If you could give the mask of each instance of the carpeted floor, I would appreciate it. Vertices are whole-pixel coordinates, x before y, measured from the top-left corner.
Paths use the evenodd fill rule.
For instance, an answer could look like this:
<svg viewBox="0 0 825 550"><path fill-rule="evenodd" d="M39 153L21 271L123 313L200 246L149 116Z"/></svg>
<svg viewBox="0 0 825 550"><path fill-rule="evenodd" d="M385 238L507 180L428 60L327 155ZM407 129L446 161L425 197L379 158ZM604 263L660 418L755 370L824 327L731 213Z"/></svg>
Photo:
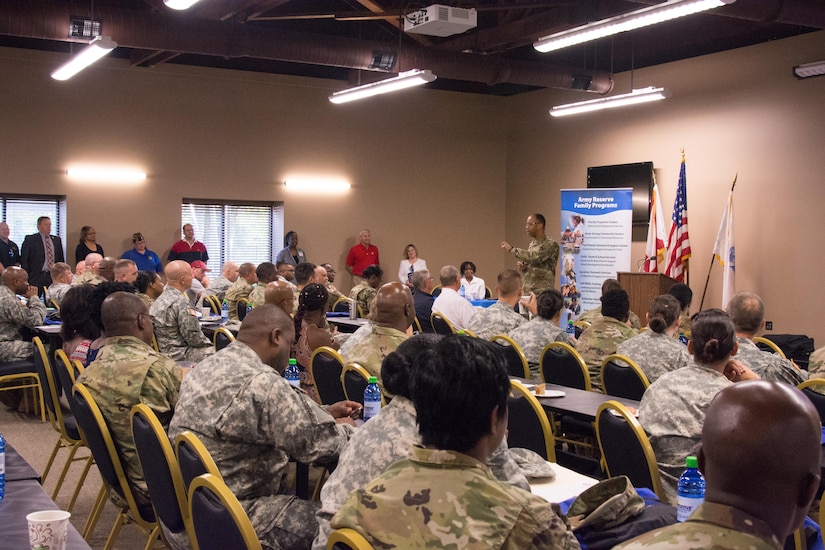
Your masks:
<svg viewBox="0 0 825 550"><path fill-rule="evenodd" d="M30 415L8 410L6 406L0 406L0 431L9 443L31 464L34 469L42 474L58 437L49 422L41 422L39 416ZM91 509L102 483L97 469L94 465L90 470L77 501L72 511L71 523L82 533ZM93 549L102 549L115 519L117 509L108 501L89 543ZM83 467L84 461L78 461L71 466L60 492L54 500L62 510L68 506ZM125 550L142 549L146 543L146 535L133 526L125 526L121 531L114 548ZM53 493L68 453L61 449L43 485L49 496ZM85 448L77 452L79 456L87 456L88 452ZM164 548L163 543L157 542L155 548Z"/></svg>

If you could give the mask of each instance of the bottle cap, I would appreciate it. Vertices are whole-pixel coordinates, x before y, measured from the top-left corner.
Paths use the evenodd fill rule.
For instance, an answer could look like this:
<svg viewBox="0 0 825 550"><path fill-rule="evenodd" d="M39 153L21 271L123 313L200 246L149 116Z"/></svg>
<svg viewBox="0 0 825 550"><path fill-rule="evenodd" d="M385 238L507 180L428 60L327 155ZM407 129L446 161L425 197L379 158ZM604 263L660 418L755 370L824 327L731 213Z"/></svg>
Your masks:
<svg viewBox="0 0 825 550"><path fill-rule="evenodd" d="M289 361L289 365L297 365L297 359L293 358L290 358Z"/></svg>
<svg viewBox="0 0 825 550"><path fill-rule="evenodd" d="M370 376L368 380L368 383L373 384L371 383L376 383L377 385L378 380L376 376Z"/></svg>
<svg viewBox="0 0 825 550"><path fill-rule="evenodd" d="M686 459L686 467L689 468L696 468L698 467L698 463L697 458L696 456L687 456Z"/></svg>

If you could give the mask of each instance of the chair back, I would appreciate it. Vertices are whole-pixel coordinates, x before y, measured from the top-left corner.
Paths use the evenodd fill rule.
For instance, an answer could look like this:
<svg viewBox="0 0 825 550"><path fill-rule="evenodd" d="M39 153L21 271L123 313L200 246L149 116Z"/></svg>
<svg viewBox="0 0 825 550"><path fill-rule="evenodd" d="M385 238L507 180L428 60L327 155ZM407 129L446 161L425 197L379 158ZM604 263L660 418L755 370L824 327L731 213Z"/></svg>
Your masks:
<svg viewBox="0 0 825 550"><path fill-rule="evenodd" d="M769 339L764 337L754 337L753 341L761 350L770 352L778 355L784 359L787 358L785 354L782 350L776 343Z"/></svg>
<svg viewBox="0 0 825 550"><path fill-rule="evenodd" d="M413 330L419 334L424 332L422 328L422 326L418 318L419 317L413 317Z"/></svg>
<svg viewBox="0 0 825 550"><path fill-rule="evenodd" d="M601 376L605 394L640 401L650 383L646 375L635 361L624 355L612 354L605 358L601 367Z"/></svg>
<svg viewBox="0 0 825 550"><path fill-rule="evenodd" d="M486 286L485 287L485 292L484 299L491 299L492 297L492 293L490 287Z"/></svg>
<svg viewBox="0 0 825 550"><path fill-rule="evenodd" d="M597 439L609 477L627 475L634 487L650 487L661 499L665 498L655 455L648 438L635 416L622 404L613 400L602 403L597 411L595 424Z"/></svg>
<svg viewBox="0 0 825 550"><path fill-rule="evenodd" d="M438 297L441 294L442 290L442 285L438 285L433 288L431 294L434 298Z"/></svg>
<svg viewBox="0 0 825 550"><path fill-rule="evenodd" d="M822 424L825 425L825 394L819 392L825 392L825 379L821 378L812 378L803 382L797 386L808 398L812 403L819 414Z"/></svg>
<svg viewBox="0 0 825 550"><path fill-rule="evenodd" d="M90 450L104 482L110 489L115 491L127 504L133 520L145 528L152 528L155 523L154 512L150 506L138 507L127 479L120 456L111 435L110 429L93 397L84 384L76 382L73 388L74 409L78 426L84 443Z"/></svg>
<svg viewBox="0 0 825 550"><path fill-rule="evenodd" d="M577 340L584 331L587 328L592 324L587 321L583 321L579 320L574 322L574 335Z"/></svg>
<svg viewBox="0 0 825 550"><path fill-rule="evenodd" d="M327 550L373 550L374 548L367 539L354 529L350 528L339 528L332 531L328 537Z"/></svg>
<svg viewBox="0 0 825 550"><path fill-rule="evenodd" d="M362 406L364 403L364 391L368 384L369 374L364 367L356 363L349 363L344 366L341 375L341 383L345 393L346 399L360 403Z"/></svg>
<svg viewBox="0 0 825 550"><path fill-rule="evenodd" d="M224 327L219 327L214 331L213 338L213 342L216 352L228 346L231 342L235 341L235 336L229 330Z"/></svg>
<svg viewBox="0 0 825 550"><path fill-rule="evenodd" d="M153 349L157 352L160 352L156 336L153 330L152 339L152 345Z"/></svg>
<svg viewBox="0 0 825 550"><path fill-rule="evenodd" d="M520 347L513 339L505 335L497 335L490 338L490 341L500 346L503 351L506 358L508 374L519 378L528 379L531 377L528 363Z"/></svg>
<svg viewBox="0 0 825 550"><path fill-rule="evenodd" d="M72 362L74 373L75 371L75 379L81 374L84 372L85 368L83 364L80 360L77 359Z"/></svg>
<svg viewBox="0 0 825 550"><path fill-rule="evenodd" d="M457 333L452 323L445 317L439 313L435 312L431 313L430 321L434 332L438 334L447 335Z"/></svg>
<svg viewBox="0 0 825 550"><path fill-rule="evenodd" d="M130 414L132 432L137 453L151 499L152 504L156 517L173 533L179 533L187 529L188 511L186 500L186 491L178 464L166 432L156 415L147 405L141 403L132 407Z"/></svg>
<svg viewBox="0 0 825 550"><path fill-rule="evenodd" d="M175 441L175 453L180 469L184 486L188 489L194 479L203 474L208 473L222 479L222 476L210 453L197 435L190 431L184 431L176 436Z"/></svg>
<svg viewBox="0 0 825 550"><path fill-rule="evenodd" d="M204 302L207 302L203 305L208 305L210 308L210 312L214 315L221 315L221 303L216 296L212 295L204 295Z"/></svg>
<svg viewBox="0 0 825 550"><path fill-rule="evenodd" d="M247 309L249 304L248 299L244 298L240 298L237 303L236 308L237 314L239 321L243 321L247 312Z"/></svg>
<svg viewBox="0 0 825 550"><path fill-rule="evenodd" d="M72 389L75 382L76 378L80 373L75 371L75 367L68 357L62 349L55 350L55 363L54 368L57 373L57 379L71 406L73 400L71 399Z"/></svg>
<svg viewBox="0 0 825 550"><path fill-rule="evenodd" d="M540 358L540 370L543 381L550 383L583 390L592 391L589 372L582 358L576 350L568 344L563 342L552 342L543 349Z"/></svg>
<svg viewBox="0 0 825 550"><path fill-rule="evenodd" d="M342 296L337 299L333 305L332 310L334 312L342 312L349 313L349 307L350 300L346 297Z"/></svg>
<svg viewBox="0 0 825 550"><path fill-rule="evenodd" d="M310 362L310 371L319 398L323 404L331 404L347 399L342 383L342 373L345 363L343 357L333 348L326 346L322 346L313 351Z"/></svg>
<svg viewBox="0 0 825 550"><path fill-rule="evenodd" d="M189 513L192 520L194 536L199 550L219 550L236 549L261 550L262 547L249 518L240 503L221 479L210 474L204 474L194 479L188 491Z"/></svg>
<svg viewBox="0 0 825 550"><path fill-rule="evenodd" d="M34 361L42 390L44 402L51 423L54 429L65 436L71 441L79 441L79 434L74 427L74 420L71 415L64 415L59 402L59 396L61 392L61 387L56 379L54 370L40 338L36 336L31 339L34 347Z"/></svg>
<svg viewBox="0 0 825 550"><path fill-rule="evenodd" d="M555 447L555 441L550 421L538 400L526 387L516 380L511 380L511 396L508 401L509 416L508 421L508 447L513 448L525 448L534 451L550 462L556 462Z"/></svg>

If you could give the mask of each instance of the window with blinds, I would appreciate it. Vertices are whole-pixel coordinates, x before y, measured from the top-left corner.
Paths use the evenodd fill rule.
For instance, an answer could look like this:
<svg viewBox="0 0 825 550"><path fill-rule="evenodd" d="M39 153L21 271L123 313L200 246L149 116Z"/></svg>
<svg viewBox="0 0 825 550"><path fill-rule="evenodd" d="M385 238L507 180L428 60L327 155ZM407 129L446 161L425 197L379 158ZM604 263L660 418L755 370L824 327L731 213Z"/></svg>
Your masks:
<svg viewBox="0 0 825 550"><path fill-rule="evenodd" d="M249 262L256 264L266 261L272 261L283 246L283 203L237 203L231 204L192 199L183 199L181 214L182 224L192 223L195 233L195 238L203 242L208 251L210 268L217 271L227 260L238 263Z"/></svg>
<svg viewBox="0 0 825 550"><path fill-rule="evenodd" d="M52 222L52 234L60 236L65 244L65 197L57 196L31 195L0 195L0 220L5 221L9 226L11 240L21 245L26 235L37 233L37 219L42 216L48 216Z"/></svg>

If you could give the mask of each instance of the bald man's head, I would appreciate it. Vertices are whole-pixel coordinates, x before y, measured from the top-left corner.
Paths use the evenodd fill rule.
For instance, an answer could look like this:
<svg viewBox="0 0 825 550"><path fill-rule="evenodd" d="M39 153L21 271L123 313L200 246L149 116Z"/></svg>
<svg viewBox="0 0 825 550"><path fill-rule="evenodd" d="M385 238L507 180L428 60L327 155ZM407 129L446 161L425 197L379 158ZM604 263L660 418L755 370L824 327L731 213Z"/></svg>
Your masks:
<svg viewBox="0 0 825 550"><path fill-rule="evenodd" d="M14 266L10 266L3 271L2 276L2 284L17 294L25 294L28 286L28 273L22 268Z"/></svg>
<svg viewBox="0 0 825 550"><path fill-rule="evenodd" d="M174 260L176 261L169 262L164 270L164 274L167 280L167 284L183 292L187 289L191 287L192 279L191 266L186 262L182 260Z"/></svg>
<svg viewBox="0 0 825 550"><path fill-rule="evenodd" d="M283 281L280 280L267 283L265 290L265 303L274 305L288 314L291 314L294 309L294 294L291 285Z"/></svg>
<svg viewBox="0 0 825 550"><path fill-rule="evenodd" d="M86 269L91 271L96 274L98 274L99 264L103 259L103 256L97 253L91 253L86 256L85 261Z"/></svg>
<svg viewBox="0 0 825 550"><path fill-rule="evenodd" d="M259 357L263 363L282 373L286 367L295 335L293 320L283 311L274 305L265 303L249 312L245 317L237 336L237 340L252 348Z"/></svg>
<svg viewBox="0 0 825 550"><path fill-rule="evenodd" d="M114 292L104 299L100 311L102 323L107 337L122 336L131 336L139 338L147 344L151 344L153 331L151 318L146 303L135 294L124 292Z"/></svg>
<svg viewBox="0 0 825 550"><path fill-rule="evenodd" d="M821 427L819 415L807 397L793 386L779 382L757 380L734 384L719 392L710 405L703 426L700 467L707 480L706 500L737 507L767 522L781 541L801 524L819 486Z"/></svg>
<svg viewBox="0 0 825 550"><path fill-rule="evenodd" d="M407 286L399 282L393 282L382 285L378 291L376 299L374 320L379 323L404 331L411 325L415 312L413 300L410 290Z"/></svg>
<svg viewBox="0 0 825 550"><path fill-rule="evenodd" d="M108 281L114 281L114 267L117 260L111 257L104 257L100 262L98 266L98 274L102 277Z"/></svg>

